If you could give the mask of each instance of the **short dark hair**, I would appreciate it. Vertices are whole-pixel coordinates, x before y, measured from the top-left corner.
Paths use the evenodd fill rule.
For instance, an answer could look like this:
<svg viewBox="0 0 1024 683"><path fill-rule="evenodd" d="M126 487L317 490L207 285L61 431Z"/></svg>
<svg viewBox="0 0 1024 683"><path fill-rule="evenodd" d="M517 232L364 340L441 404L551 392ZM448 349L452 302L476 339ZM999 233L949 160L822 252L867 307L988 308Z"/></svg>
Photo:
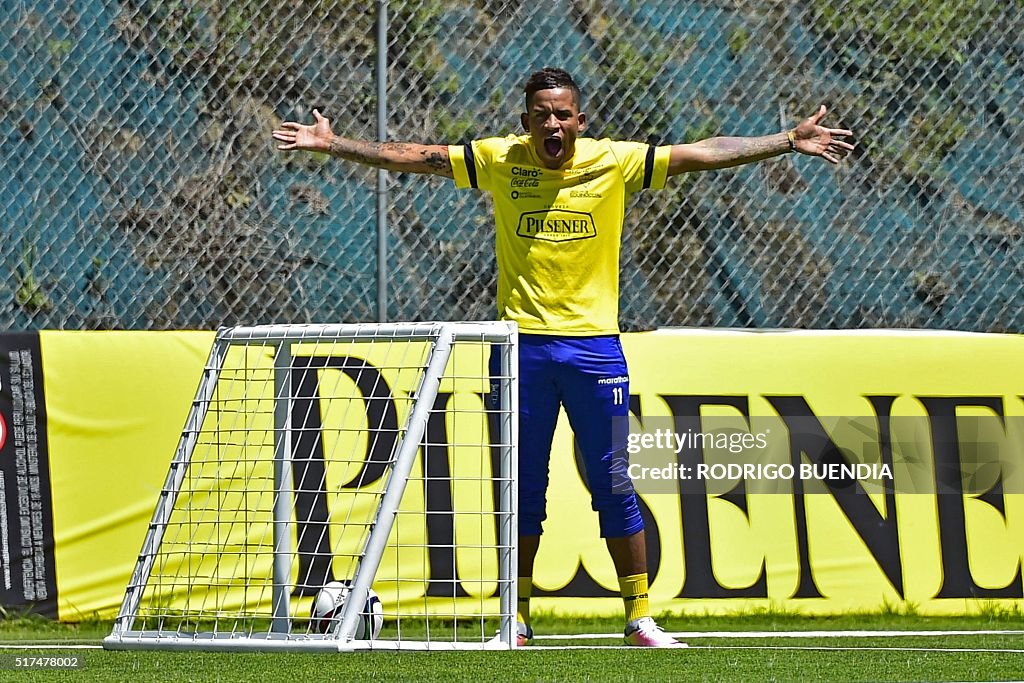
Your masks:
<svg viewBox="0 0 1024 683"><path fill-rule="evenodd" d="M572 93L577 107L581 107L581 92L578 86L569 73L562 69L554 67L546 67L531 74L524 85L525 100L527 109L529 108L532 95L538 91L559 88L568 88Z"/></svg>

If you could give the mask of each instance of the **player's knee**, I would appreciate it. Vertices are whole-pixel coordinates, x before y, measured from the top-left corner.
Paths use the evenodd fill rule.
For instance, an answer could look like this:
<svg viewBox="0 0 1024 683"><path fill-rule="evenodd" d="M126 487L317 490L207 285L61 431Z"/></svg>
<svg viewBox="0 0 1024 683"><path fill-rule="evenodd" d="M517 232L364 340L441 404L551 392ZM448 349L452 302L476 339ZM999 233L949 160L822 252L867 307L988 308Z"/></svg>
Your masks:
<svg viewBox="0 0 1024 683"><path fill-rule="evenodd" d="M521 487L519 497L519 535L525 535L529 536L541 534L542 524L546 517L546 497L543 489L531 491L525 487Z"/></svg>
<svg viewBox="0 0 1024 683"><path fill-rule="evenodd" d="M598 512L601 537L615 537L630 536L644 529L644 525L637 499L635 494L623 495L610 494L592 497L592 508Z"/></svg>
<svg viewBox="0 0 1024 683"><path fill-rule="evenodd" d="M540 536L542 533L542 523L547 515L531 515L520 512L518 523L518 536Z"/></svg>

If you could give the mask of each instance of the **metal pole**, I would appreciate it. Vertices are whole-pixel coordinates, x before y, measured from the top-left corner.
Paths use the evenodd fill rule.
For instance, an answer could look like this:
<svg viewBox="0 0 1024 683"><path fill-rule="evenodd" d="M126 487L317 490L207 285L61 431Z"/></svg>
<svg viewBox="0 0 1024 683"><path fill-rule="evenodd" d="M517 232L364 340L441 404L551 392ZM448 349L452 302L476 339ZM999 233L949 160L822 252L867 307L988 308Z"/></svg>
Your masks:
<svg viewBox="0 0 1024 683"><path fill-rule="evenodd" d="M499 524L499 599L501 616L500 639L510 647L516 647L518 595L518 491L518 329L510 322L511 332L508 342L500 347L500 383L499 438L501 453L500 463Z"/></svg>
<svg viewBox="0 0 1024 683"><path fill-rule="evenodd" d="M377 322L384 322L388 321L387 306L387 258L388 254L387 237L388 223L387 214L388 202L387 185L388 175L386 169L378 169L376 194L377 204ZM379 142L386 142L388 138L387 127L387 104L388 0L377 0L377 63L376 67L377 91L377 134Z"/></svg>
<svg viewBox="0 0 1024 683"><path fill-rule="evenodd" d="M277 633L289 633L291 628L290 606L292 550L291 543L293 501L292 458L292 446L290 418L292 404L291 383L292 356L289 341L278 344L274 361L274 486L275 494L273 508L273 571L271 631Z"/></svg>

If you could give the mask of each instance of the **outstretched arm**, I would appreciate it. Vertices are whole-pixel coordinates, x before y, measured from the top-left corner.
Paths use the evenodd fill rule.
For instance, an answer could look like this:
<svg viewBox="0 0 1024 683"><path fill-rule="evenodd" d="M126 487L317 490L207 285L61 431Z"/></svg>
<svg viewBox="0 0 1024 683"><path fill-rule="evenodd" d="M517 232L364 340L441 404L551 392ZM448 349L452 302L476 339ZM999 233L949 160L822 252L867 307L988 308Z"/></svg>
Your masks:
<svg viewBox="0 0 1024 683"><path fill-rule="evenodd" d="M715 137L688 144L674 145L671 150L668 172L670 176L685 172L721 169L759 161L792 151L796 151L811 156L818 156L833 164L839 163L855 146L844 139L854 134L850 130L821 127L820 122L828 111L823 104L817 113L801 122L796 128L776 134L758 137Z"/></svg>
<svg viewBox="0 0 1024 683"><path fill-rule="evenodd" d="M332 132L329 119L322 116L318 110L313 110L315 123L308 125L291 122L283 122L280 128L272 133L273 138L279 141L278 149L284 151L302 150L326 153L351 161L398 172L422 173L453 177L447 146L396 142L369 142L349 139L336 135Z"/></svg>

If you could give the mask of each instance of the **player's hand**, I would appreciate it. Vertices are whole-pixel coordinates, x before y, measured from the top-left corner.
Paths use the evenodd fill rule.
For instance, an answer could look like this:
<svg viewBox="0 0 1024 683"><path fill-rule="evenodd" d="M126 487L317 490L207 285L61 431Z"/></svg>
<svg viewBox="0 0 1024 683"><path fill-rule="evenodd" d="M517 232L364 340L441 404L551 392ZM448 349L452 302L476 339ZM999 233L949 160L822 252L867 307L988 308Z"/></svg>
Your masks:
<svg viewBox="0 0 1024 683"><path fill-rule="evenodd" d="M798 152L808 155L821 157L830 163L837 164L854 149L854 145L845 140L853 135L851 130L829 128L819 125L827 112L827 107L822 103L817 113L801 122L793 131L794 135L794 144Z"/></svg>
<svg viewBox="0 0 1024 683"><path fill-rule="evenodd" d="M307 125L291 122L284 122L279 129L273 131L272 136L281 143L277 148L284 151L301 150L325 152L329 150L330 143L334 136L330 124L330 120L321 115L318 109L313 109L314 124Z"/></svg>

